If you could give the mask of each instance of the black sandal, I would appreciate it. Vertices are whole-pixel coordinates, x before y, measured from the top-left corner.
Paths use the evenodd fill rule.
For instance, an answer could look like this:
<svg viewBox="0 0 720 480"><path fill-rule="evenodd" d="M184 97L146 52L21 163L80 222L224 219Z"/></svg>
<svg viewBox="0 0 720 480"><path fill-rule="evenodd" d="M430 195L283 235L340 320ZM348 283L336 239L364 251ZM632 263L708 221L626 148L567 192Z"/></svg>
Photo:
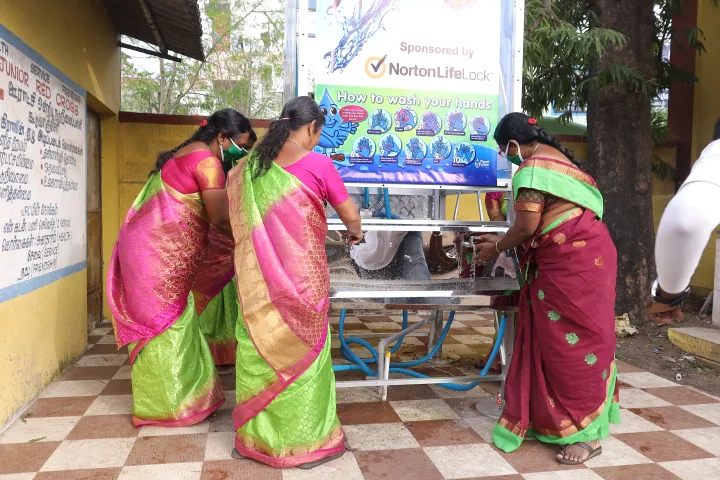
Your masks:
<svg viewBox="0 0 720 480"><path fill-rule="evenodd" d="M316 467L323 464L340 458L347 452L345 451L339 453L319 460L314 462L305 463L297 466L296 468L308 470ZM232 450L231 457L234 459L248 459L248 458L239 453L236 448Z"/></svg>
<svg viewBox="0 0 720 480"><path fill-rule="evenodd" d="M561 454L563 458L555 458L561 464L571 466L584 464L586 462L602 454L602 445L594 449L587 443L583 442L579 442L574 444L565 446L562 450ZM567 449L572 446L577 446L589 452L589 454L584 460L578 461L569 460L563 457L567 456Z"/></svg>
<svg viewBox="0 0 720 480"><path fill-rule="evenodd" d="M346 452L344 451L339 453L319 460L314 462L305 463L297 466L298 469L308 470L337 459L341 458Z"/></svg>
<svg viewBox="0 0 720 480"><path fill-rule="evenodd" d="M231 375L235 373L235 366L219 366L215 368L219 376Z"/></svg>

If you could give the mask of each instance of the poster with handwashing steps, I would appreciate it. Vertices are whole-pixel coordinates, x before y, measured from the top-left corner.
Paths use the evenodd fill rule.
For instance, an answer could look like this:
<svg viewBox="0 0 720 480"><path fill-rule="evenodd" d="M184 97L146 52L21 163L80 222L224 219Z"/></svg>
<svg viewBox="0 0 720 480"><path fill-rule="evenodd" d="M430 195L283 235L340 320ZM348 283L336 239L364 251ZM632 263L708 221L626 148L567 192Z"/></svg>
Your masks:
<svg viewBox="0 0 720 480"><path fill-rule="evenodd" d="M346 182L462 186L497 186L499 178L509 178L509 164L498 157L493 132L498 120L500 85L500 3L496 0L317 0L317 36L322 57L317 62L315 97L325 115L326 121L317 150L332 158L341 176Z"/></svg>

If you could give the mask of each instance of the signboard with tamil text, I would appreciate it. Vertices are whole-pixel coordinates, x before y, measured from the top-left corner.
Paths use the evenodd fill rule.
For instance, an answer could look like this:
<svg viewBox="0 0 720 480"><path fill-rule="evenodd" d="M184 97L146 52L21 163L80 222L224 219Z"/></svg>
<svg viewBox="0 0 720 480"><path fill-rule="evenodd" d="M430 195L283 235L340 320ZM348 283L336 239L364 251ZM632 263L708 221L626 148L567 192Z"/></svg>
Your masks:
<svg viewBox="0 0 720 480"><path fill-rule="evenodd" d="M0 302L22 295L86 267L86 93L8 30L0 25Z"/></svg>

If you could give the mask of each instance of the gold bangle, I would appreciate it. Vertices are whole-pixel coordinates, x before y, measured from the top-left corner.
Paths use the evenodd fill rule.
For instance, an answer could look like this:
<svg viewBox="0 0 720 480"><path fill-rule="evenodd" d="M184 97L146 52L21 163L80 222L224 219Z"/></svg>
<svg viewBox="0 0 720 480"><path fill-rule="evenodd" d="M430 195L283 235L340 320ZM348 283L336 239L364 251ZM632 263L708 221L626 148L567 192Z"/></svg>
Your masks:
<svg viewBox="0 0 720 480"><path fill-rule="evenodd" d="M499 249L498 245L499 243L499 239L495 244L495 248L497 253L499 254L502 253Z"/></svg>

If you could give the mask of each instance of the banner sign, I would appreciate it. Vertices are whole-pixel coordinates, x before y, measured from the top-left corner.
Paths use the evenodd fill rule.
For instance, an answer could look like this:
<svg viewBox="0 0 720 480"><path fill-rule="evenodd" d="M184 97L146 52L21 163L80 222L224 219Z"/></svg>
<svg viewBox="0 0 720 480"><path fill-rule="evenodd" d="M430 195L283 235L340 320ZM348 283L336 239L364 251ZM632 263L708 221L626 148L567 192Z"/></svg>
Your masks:
<svg viewBox="0 0 720 480"><path fill-rule="evenodd" d="M317 37L322 57L317 63L315 96L327 119L317 150L331 157L344 180L350 182L410 184L436 184L452 186L497 186L498 172L497 146L493 139L493 132L498 120L501 84L500 71L500 1L493 0L317 0ZM500 177L507 178L507 173L501 172Z"/></svg>
<svg viewBox="0 0 720 480"><path fill-rule="evenodd" d="M0 206L0 302L28 292L85 268L87 255L86 238L87 213L86 204L87 173L86 168L86 92L11 33L0 25Z"/></svg>

